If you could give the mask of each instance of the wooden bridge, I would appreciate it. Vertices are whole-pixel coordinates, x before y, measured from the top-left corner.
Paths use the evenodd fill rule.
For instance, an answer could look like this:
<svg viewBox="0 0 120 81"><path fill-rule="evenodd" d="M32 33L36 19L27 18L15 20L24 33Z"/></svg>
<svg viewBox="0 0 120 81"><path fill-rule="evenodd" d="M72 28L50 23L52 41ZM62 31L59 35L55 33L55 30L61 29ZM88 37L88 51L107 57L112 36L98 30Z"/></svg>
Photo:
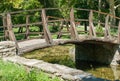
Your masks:
<svg viewBox="0 0 120 81"><path fill-rule="evenodd" d="M107 13L95 11L95 10L82 9L78 8L74 8L67 10L69 11L68 15L70 16L68 17L64 17L63 15L59 15L53 14L54 12L59 13L63 10L59 8L45 8L43 9L37 9L21 11L18 11L6 13L1 13L0 16L0 22L1 20L0 27L0 37L1 41L6 40L15 41L18 52L26 52L45 47L62 44L72 43L74 44L87 42L90 43L100 43L104 44L105 43L116 44L120 44L120 18ZM113 17L116 21L117 26L113 25L115 24L110 23L110 21ZM82 14L86 14L86 19L83 19L81 15L84 15ZM50 14L51 12L51 15L47 15ZM101 19L98 18L101 17ZM52 27L52 31L51 29Z"/></svg>

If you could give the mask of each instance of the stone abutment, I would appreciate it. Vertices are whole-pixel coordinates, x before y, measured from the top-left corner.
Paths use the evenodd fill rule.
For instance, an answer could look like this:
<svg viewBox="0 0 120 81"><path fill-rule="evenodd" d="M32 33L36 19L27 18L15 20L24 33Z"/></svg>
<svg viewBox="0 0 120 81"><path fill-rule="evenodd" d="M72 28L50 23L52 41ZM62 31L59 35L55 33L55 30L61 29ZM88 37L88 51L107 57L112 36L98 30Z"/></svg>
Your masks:
<svg viewBox="0 0 120 81"><path fill-rule="evenodd" d="M75 55L76 67L79 67L81 65L83 66L84 64L88 64L88 65L92 63L108 64L113 65L119 65L120 59L120 50L119 45L115 44L105 43L101 44L97 43L93 44L95 43L79 43L81 44L76 44L75 47Z"/></svg>
<svg viewBox="0 0 120 81"><path fill-rule="evenodd" d="M14 42L10 41L4 41L0 42L0 56L1 58L11 56L15 56L16 54L16 46Z"/></svg>

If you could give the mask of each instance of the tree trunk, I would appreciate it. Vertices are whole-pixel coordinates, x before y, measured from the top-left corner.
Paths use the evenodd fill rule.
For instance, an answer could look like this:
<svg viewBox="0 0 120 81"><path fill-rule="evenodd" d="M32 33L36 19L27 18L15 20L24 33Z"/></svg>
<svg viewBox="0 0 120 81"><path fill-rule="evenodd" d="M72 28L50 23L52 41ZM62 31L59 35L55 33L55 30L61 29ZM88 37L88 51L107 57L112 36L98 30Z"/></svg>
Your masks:
<svg viewBox="0 0 120 81"><path fill-rule="evenodd" d="M117 15L115 13L115 7L114 9L115 3L114 5L115 1L116 0L108 0L110 8L110 14L115 15L113 16ZM114 19L116 18L111 17L110 20L111 24L114 25L115 25L116 20Z"/></svg>
<svg viewBox="0 0 120 81"><path fill-rule="evenodd" d="M101 0L99 0L98 7L98 11L101 12ZM100 13L98 13L98 22L102 22L100 20ZM100 27L100 23L98 23L98 27Z"/></svg>

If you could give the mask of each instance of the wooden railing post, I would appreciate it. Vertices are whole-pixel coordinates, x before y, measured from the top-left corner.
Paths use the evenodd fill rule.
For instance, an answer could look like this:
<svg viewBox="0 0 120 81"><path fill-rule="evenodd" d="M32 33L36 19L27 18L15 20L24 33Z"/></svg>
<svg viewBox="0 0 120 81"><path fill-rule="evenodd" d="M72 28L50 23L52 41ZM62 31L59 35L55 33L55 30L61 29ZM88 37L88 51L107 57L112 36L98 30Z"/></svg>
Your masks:
<svg viewBox="0 0 120 81"><path fill-rule="evenodd" d="M110 23L108 23L109 21L109 15L107 15L105 19L105 33L104 31L105 35L105 39L109 37L110 39L111 37L110 32L110 28L108 24Z"/></svg>
<svg viewBox="0 0 120 81"><path fill-rule="evenodd" d="M70 29L71 35L71 39L78 40L79 40L79 36L77 30L75 26L75 22L74 19L75 21L74 16L74 9L72 8L70 12L70 25L71 25Z"/></svg>
<svg viewBox="0 0 120 81"><path fill-rule="evenodd" d="M94 29L93 20L93 11L91 9L89 16L89 33L90 37L96 37L96 34Z"/></svg>
<svg viewBox="0 0 120 81"><path fill-rule="evenodd" d="M28 34L29 36L29 24L28 26L29 22L29 15L27 15L26 18L26 33L25 38L28 39L29 39Z"/></svg>
<svg viewBox="0 0 120 81"><path fill-rule="evenodd" d="M44 33L45 39L48 44L53 44L53 40L51 36L50 32L48 28L47 20L46 16L45 9L42 9L42 14L41 15L42 17L42 21Z"/></svg>
<svg viewBox="0 0 120 81"><path fill-rule="evenodd" d="M119 20L118 31L118 42L120 45L120 22Z"/></svg>
<svg viewBox="0 0 120 81"><path fill-rule="evenodd" d="M12 29L12 25L11 16L8 12L7 15L7 29L9 34L9 38L10 40L15 42L17 50L17 54L20 53L19 47L14 33Z"/></svg>
<svg viewBox="0 0 120 81"><path fill-rule="evenodd" d="M63 26L63 22L62 20L59 26L59 31L57 37L57 39L61 38Z"/></svg>
<svg viewBox="0 0 120 81"><path fill-rule="evenodd" d="M3 23L4 35L4 40L7 40L8 36L7 26L7 22L5 14L2 19Z"/></svg>

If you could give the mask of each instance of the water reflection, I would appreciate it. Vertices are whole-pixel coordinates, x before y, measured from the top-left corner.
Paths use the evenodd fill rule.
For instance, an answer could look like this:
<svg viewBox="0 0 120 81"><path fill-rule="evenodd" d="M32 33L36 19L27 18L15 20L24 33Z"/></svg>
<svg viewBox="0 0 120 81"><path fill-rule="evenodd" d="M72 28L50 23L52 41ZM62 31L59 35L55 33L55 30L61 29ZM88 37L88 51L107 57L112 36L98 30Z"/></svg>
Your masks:
<svg viewBox="0 0 120 81"><path fill-rule="evenodd" d="M87 70L83 70L90 73L91 73L95 76L99 78L102 78L113 81L120 81L120 66L105 66L99 65L101 66L92 65L92 67L91 68L87 68Z"/></svg>
<svg viewBox="0 0 120 81"><path fill-rule="evenodd" d="M120 80L120 66L111 66L111 68L113 72L115 80Z"/></svg>

